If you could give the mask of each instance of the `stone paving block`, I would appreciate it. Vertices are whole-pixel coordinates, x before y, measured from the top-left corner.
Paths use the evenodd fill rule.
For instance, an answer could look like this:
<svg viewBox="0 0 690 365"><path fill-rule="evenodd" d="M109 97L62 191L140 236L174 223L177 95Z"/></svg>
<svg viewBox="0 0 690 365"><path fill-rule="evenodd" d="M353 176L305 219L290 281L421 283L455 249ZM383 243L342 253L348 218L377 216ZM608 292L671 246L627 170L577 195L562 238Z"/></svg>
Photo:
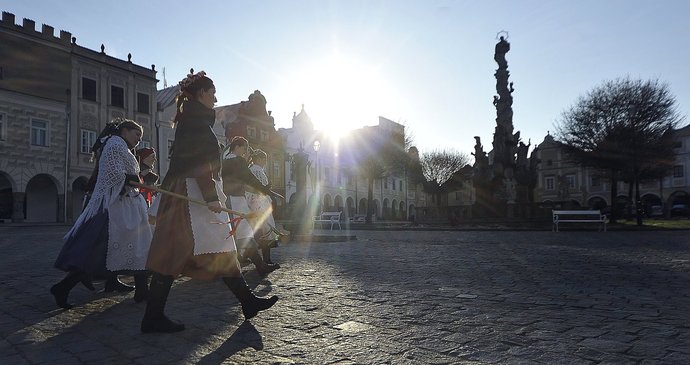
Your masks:
<svg viewBox="0 0 690 365"><path fill-rule="evenodd" d="M394 232L355 232L359 240L335 243L285 244L275 250L275 258L284 267L262 279L250 268L246 272L247 281L261 295L278 295L281 299L274 307L245 323L239 304L222 283L177 279L165 310L172 319L184 322L188 328L181 333L141 335L138 328L145 305L133 303L131 294L108 295L90 292L78 286L69 297L78 306L68 311L57 310L47 289L64 275L51 267L62 235L70 227L9 228L0 226L0 265L11 270L0 271L0 295L10 299L0 310L0 363L21 364L33 351L31 364L45 363L51 356L68 362L101 363L175 364L290 363L300 364L349 363L436 364L472 363L543 364L633 363L652 358L655 363L688 363L687 309L690 305L690 242L676 232L610 232L606 235L578 232L555 236L548 232Z"/></svg>

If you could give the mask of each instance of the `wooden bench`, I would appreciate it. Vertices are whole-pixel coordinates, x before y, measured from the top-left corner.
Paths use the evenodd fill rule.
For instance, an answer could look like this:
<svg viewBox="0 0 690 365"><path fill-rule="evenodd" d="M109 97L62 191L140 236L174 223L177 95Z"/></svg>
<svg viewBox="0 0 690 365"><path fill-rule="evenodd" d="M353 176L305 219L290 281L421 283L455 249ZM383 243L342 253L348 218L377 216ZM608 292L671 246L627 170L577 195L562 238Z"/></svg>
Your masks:
<svg viewBox="0 0 690 365"><path fill-rule="evenodd" d="M599 231L603 225L603 231L606 232L606 226L608 222L608 218L598 210L553 210L552 213L553 220L552 231L559 232L559 223L599 223Z"/></svg>
<svg viewBox="0 0 690 365"><path fill-rule="evenodd" d="M342 212L322 212L321 214L313 219L313 227L317 223L321 224L322 228L324 223L330 223L330 230L333 230L334 225L337 225L340 230L342 229L340 222Z"/></svg>

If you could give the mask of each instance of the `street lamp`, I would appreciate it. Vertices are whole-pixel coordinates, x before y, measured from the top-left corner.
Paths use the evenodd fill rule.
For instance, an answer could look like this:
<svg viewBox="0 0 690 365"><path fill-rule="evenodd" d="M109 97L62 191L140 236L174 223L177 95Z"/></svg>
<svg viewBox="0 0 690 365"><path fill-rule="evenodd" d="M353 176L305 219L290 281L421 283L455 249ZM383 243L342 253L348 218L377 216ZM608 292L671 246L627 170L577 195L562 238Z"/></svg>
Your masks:
<svg viewBox="0 0 690 365"><path fill-rule="evenodd" d="M313 144L313 149L315 152L315 162L316 176L316 180L314 190L318 204L319 207L318 211L319 215L321 212L320 191L320 186L318 164L318 152L320 148L320 144L319 140L315 140Z"/></svg>

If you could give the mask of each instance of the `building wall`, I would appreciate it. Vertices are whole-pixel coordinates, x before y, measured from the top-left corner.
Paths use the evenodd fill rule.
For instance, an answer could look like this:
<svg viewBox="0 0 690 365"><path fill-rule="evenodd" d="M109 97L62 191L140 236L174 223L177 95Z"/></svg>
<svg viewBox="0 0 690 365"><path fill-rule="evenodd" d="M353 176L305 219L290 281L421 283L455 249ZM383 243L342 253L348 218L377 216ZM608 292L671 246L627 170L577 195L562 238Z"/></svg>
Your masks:
<svg viewBox="0 0 690 365"><path fill-rule="evenodd" d="M38 32L33 21L25 19L18 25L13 14L3 12L0 24L0 135L0 213L0 219L6 219L7 204L12 206L10 219L14 221L33 221L40 222L73 221L81 211L84 181L92 172L94 165L90 160L89 150L96 136L113 117L122 116L136 120L144 127L144 139L149 146L157 147L154 130L156 119L154 104L156 84L155 71L107 55L105 51L98 52L79 46L69 32L61 31L55 36L54 28L44 24ZM111 85L121 86L123 90L123 106L112 105ZM95 81L95 99L84 98L84 77ZM137 93L148 94L148 110L137 113ZM82 131L91 131L84 144ZM32 138L32 126L40 131Z"/></svg>

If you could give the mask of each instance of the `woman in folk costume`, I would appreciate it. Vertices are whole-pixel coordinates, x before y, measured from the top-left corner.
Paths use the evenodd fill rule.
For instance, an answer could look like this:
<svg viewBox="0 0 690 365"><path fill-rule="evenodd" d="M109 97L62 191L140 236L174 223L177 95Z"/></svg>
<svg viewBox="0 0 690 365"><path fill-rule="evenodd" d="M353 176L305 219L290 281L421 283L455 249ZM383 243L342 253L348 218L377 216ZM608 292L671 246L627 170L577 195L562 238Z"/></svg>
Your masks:
<svg viewBox="0 0 690 365"><path fill-rule="evenodd" d="M269 196L252 192L247 192L245 194L250 211L256 214L249 220L255 233L255 238L259 247L261 248L263 260L268 264L273 264L270 253L271 247L276 247L279 237L276 231L276 224L272 214L273 209L272 205L272 201ZM253 175L265 186L269 186L269 180L265 170L265 166L267 162L267 153L259 149L255 149L250 155L251 165L249 168Z"/></svg>
<svg viewBox="0 0 690 365"><path fill-rule="evenodd" d="M145 185L153 186L158 182L159 176L153 171L153 167L156 161L156 154L154 149L150 147L146 147L137 150L135 154L139 162L141 179ZM155 191L144 188L140 189L142 194L145 198L149 207L150 207L153 202L154 192Z"/></svg>
<svg viewBox="0 0 690 365"><path fill-rule="evenodd" d="M115 277L119 273L134 273L136 287L135 298L137 302L144 300L148 293L145 268L152 232L147 220L147 205L137 188L129 185L130 181L139 182L139 163L131 151L141 140L143 131L142 126L133 121L119 118L107 125L92 148L93 154L97 157L95 186L88 204L66 236L64 245L55 263L55 267L68 272L67 276L50 289L58 306L68 309L73 306L66 301L70 290L79 282L89 277Z"/></svg>
<svg viewBox="0 0 690 365"><path fill-rule="evenodd" d="M231 209L241 212L250 211L245 193L247 187L268 195L276 194L270 190L270 185L265 185L253 175L248 166L249 151L250 147L247 140L241 136L232 137L229 147L229 153L225 156L222 166L223 189L228 198L228 202ZM266 263L258 252L258 245L254 237L254 230L248 220L242 219L236 227L235 236L239 250L244 250L242 256L251 260L260 274L265 275L279 268L279 265Z"/></svg>
<svg viewBox="0 0 690 365"><path fill-rule="evenodd" d="M164 309L174 279L179 275L206 280L222 279L240 302L246 319L252 318L260 311L270 308L278 299L277 295L267 299L256 297L244 280L237 260L235 241L230 234L229 217L223 210L225 200L220 179L221 149L212 128L215 121L215 87L212 80L202 71L188 76L180 82L180 93L177 98L176 130L169 169L162 183L162 189L186 196L191 199L205 201L207 205L192 204L186 200L166 194L160 194L156 219L156 224L147 264L147 268L153 272L148 303L140 330L145 333L158 332L175 332L184 330L184 325L172 321L165 316Z"/></svg>

